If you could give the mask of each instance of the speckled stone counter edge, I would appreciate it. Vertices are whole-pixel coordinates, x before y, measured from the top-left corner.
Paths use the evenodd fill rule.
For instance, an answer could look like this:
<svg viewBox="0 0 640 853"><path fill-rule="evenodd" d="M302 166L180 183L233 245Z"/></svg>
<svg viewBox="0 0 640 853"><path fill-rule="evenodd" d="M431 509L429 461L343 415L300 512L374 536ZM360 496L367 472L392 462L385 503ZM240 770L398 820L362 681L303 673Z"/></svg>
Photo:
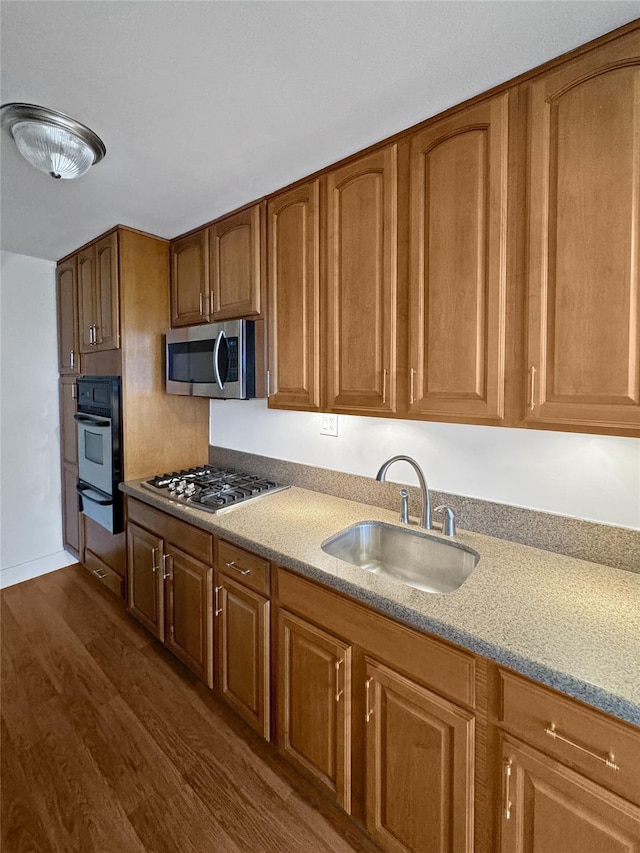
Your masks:
<svg viewBox="0 0 640 853"><path fill-rule="evenodd" d="M446 504L455 510L458 525L464 529L611 567L640 573L640 530L606 525L554 514L436 491L432 493L432 506ZM399 509L398 484L392 482L378 483L374 476L370 478L210 445L208 462L277 480L283 483L391 510ZM408 486L411 515L420 515L420 495L418 487Z"/></svg>

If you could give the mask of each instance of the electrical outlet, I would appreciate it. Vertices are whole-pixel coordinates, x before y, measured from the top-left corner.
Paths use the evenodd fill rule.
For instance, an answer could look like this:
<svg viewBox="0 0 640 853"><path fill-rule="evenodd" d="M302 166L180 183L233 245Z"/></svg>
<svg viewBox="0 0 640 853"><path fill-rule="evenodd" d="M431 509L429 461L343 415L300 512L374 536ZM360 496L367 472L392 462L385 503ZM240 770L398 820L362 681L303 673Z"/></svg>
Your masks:
<svg viewBox="0 0 640 853"><path fill-rule="evenodd" d="M338 415L322 414L321 417L320 434L335 437L338 435Z"/></svg>

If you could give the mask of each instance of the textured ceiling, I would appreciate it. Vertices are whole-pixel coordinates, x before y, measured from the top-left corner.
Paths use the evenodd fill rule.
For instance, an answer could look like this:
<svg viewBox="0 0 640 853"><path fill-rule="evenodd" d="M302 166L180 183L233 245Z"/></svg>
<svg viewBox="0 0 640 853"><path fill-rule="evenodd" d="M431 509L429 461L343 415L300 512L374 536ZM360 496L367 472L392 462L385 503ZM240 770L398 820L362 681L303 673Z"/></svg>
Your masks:
<svg viewBox="0 0 640 853"><path fill-rule="evenodd" d="M311 172L640 16L640 2L507 2L463 2L197 2L134 2L1 0L1 102L24 101L59 109L91 127L106 143L107 158L78 181L56 181L30 168L4 134L1 147L2 211L2 249L55 260L118 223L170 238Z"/></svg>

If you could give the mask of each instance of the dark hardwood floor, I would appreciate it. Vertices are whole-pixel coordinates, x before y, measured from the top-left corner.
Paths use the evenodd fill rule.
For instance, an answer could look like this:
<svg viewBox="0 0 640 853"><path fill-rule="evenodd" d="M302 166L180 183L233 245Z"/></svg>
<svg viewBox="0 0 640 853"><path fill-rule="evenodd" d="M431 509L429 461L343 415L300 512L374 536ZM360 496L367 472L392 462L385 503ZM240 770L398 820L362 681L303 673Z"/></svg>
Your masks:
<svg viewBox="0 0 640 853"><path fill-rule="evenodd" d="M1 784L2 788L1 839L3 853L144 853L237 853L317 851L373 853L377 848L348 817L290 768L269 745L252 732L125 612L124 607L78 565L6 589L2 594Z"/></svg>

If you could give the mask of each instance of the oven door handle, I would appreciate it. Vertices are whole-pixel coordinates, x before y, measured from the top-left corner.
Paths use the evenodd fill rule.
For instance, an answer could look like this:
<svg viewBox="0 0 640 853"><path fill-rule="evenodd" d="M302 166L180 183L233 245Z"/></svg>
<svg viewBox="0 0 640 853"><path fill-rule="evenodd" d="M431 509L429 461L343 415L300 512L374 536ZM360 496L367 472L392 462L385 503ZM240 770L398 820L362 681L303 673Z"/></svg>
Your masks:
<svg viewBox="0 0 640 853"><path fill-rule="evenodd" d="M224 387L224 382L220 374L219 355L221 346L223 341L226 337L224 331L221 330L216 338L213 355L213 364L215 379L221 391Z"/></svg>
<svg viewBox="0 0 640 853"><path fill-rule="evenodd" d="M76 483L76 491L83 497L99 505L108 506L113 504L113 498L98 490L94 487L83 483Z"/></svg>
<svg viewBox="0 0 640 853"><path fill-rule="evenodd" d="M111 425L111 421L107 419L97 417L80 413L73 414L76 421L98 427L107 427Z"/></svg>

